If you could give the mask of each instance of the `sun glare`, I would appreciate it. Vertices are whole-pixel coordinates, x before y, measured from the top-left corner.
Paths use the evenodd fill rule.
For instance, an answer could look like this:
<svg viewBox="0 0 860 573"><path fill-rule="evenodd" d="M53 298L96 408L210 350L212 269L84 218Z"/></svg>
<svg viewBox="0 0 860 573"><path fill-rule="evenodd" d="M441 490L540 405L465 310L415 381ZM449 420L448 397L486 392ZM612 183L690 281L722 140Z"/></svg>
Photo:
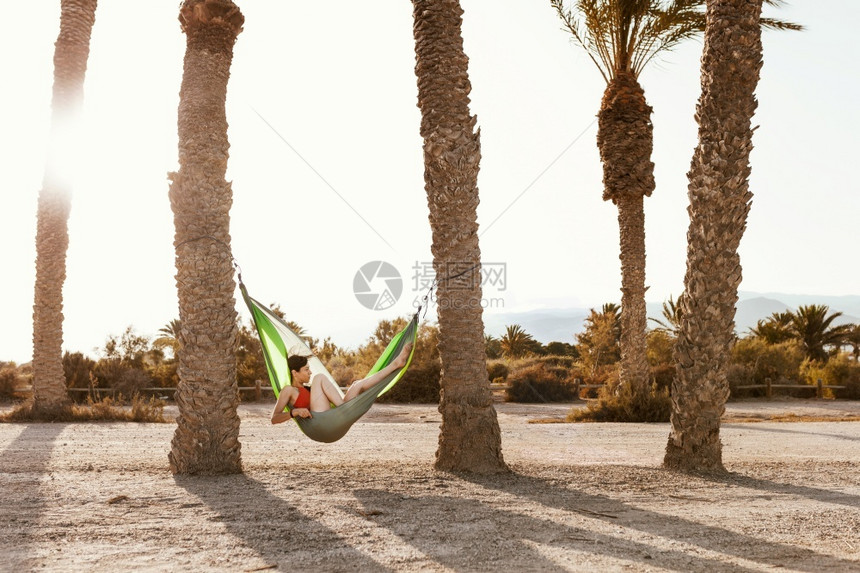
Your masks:
<svg viewBox="0 0 860 573"><path fill-rule="evenodd" d="M70 193L80 181L84 171L84 165L88 146L84 136L80 114L69 114L64 116L55 116L48 138L46 167L44 186L54 192Z"/></svg>

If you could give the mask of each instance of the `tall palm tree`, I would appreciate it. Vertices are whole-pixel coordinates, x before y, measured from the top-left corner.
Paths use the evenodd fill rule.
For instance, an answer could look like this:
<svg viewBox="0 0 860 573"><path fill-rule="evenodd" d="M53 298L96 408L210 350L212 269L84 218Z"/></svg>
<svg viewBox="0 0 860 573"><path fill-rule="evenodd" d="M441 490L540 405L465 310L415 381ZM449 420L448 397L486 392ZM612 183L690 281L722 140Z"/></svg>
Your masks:
<svg viewBox="0 0 860 573"><path fill-rule="evenodd" d="M585 49L607 83L599 111L597 142L603 166L604 198L617 206L620 237L621 283L621 341L620 380L636 393L648 391L650 378L646 349L647 314L645 298L646 267L644 197L650 196L655 187L654 165L650 159L653 145L653 131L650 117L652 110L638 79L644 67L659 53L673 48L681 41L702 31L705 17L699 8L702 1L676 0L667 3L660 0L574 0L571 9L565 8L565 0L550 0L552 5L577 44Z"/></svg>
<svg viewBox="0 0 860 573"><path fill-rule="evenodd" d="M688 174L690 202L685 290L679 300L681 319L679 336L675 347L676 375L672 388L671 430L664 459L666 467L683 470L723 471L721 443L719 437L720 421L729 393L726 370L734 334L734 319L741 274L738 246L744 231L752 195L748 184L753 129L750 122L757 105L755 94L762 62L761 27L762 0L708 0L704 50L701 62L702 88L696 115L699 126L699 139Z"/></svg>
<svg viewBox="0 0 860 573"><path fill-rule="evenodd" d="M61 166L69 163L68 154L77 143L74 128L82 107L83 89L89 54L91 33L95 20L97 0L61 0L60 31L55 45L51 129L51 143L47 166L37 204L36 271L33 322L33 379L34 409L48 416L60 409L68 402L62 359L63 327L63 287L66 275L66 257L69 240L67 224L71 205L71 182Z"/></svg>
<svg viewBox="0 0 860 573"><path fill-rule="evenodd" d="M517 358L526 355L529 351L534 340L533 337L524 330L520 324L506 326L506 332L502 337L500 341L503 354L509 358Z"/></svg>
<svg viewBox="0 0 860 573"><path fill-rule="evenodd" d="M225 108L226 92L235 41L245 20L232 0L185 0L180 8L179 20L187 39L178 115L179 171L172 174L169 195L174 217L180 329L179 384L175 395L179 414L169 456L171 472L183 474L215 474L241 472L236 367L236 350L238 333L229 227L229 211L232 201L232 189L225 179L229 146Z"/></svg>
<svg viewBox="0 0 860 573"><path fill-rule="evenodd" d="M834 320L843 315L840 311L829 314L829 308L825 305L806 305L798 308L792 315L791 329L809 359L825 362L829 359L830 355L828 348L837 349L847 342L852 326L847 324L833 326Z"/></svg>
<svg viewBox="0 0 860 573"><path fill-rule="evenodd" d="M653 131L650 117L652 109L647 103L639 77L644 68L658 55L674 48L682 41L702 33L705 27L704 0L549 0L576 43L585 49L607 84L599 109L597 142L603 166L604 200L611 200L617 207L620 238L622 312L620 377L623 384L629 384L636 395L650 388L650 372L646 351L647 311L645 299L646 254L645 246L644 199L654 191L654 166L650 158L653 145ZM770 27L783 28L787 24L766 18L762 23ZM572 4L572 9L565 8L565 4Z"/></svg>
<svg viewBox="0 0 860 573"><path fill-rule="evenodd" d="M439 331L438 344L443 369L440 409L443 418L436 458L437 469L492 473L508 470L502 458L500 431L487 375L481 301L480 260L477 218L478 193L477 181L480 159L479 132L475 131L476 118L469 111L468 59L464 51L461 30L463 12L458 0L413 0L414 32L419 105L422 115L420 132L424 143L425 185L428 201L435 274L439 279L437 294Z"/></svg>

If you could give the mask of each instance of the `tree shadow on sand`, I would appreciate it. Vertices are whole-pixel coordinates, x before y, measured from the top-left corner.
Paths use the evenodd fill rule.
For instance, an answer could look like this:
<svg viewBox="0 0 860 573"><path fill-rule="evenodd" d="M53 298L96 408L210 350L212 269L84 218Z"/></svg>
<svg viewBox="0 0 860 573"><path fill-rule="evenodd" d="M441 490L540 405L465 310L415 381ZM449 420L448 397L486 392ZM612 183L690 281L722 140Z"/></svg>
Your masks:
<svg viewBox="0 0 860 573"><path fill-rule="evenodd" d="M722 424L721 427L747 431L756 431L780 434L793 434L814 435L824 438L845 440L854 441L860 441L860 437L841 434L829 433L825 433L814 431L806 431L791 429L776 428L767 426L759 426L755 424L751 424L747 423L742 425L736 424ZM842 422L841 423L850 424L853 422Z"/></svg>
<svg viewBox="0 0 860 573"><path fill-rule="evenodd" d="M738 486L763 491L771 494L801 497L818 502L841 505L853 508L860 508L860 496L830 489L787 483L776 482L771 480L749 476L734 472L730 472L725 475L708 475L700 476L705 480L724 485ZM851 475L856 476L856 464L849 463ZM810 475L813 480L816 476Z"/></svg>
<svg viewBox="0 0 860 573"><path fill-rule="evenodd" d="M705 556L691 554L679 549L659 549L644 543L605 533L596 532L573 524L574 518L562 522L536 514L532 505L520 511L495 507L490 495L487 500L439 495L405 496L378 489L364 489L353 492L364 504L379 526L388 528L391 532L422 551L439 564L456 571L499 570L557 572L576 570L600 570L606 561L592 562L588 556L605 556L617 560L616 567L632 564L644 567L683 572L699 570L715 571L725 569L725 563ZM415 521L400 520L380 508L399 505L398 515L402 513L405 504L407 513L436 516L432 526L423 528ZM616 520L615 516L585 510L581 499L574 510L579 515ZM554 495L543 482L527 480L531 486L542 488L549 500ZM734 565L732 571L744 572L753 570ZM518 494L503 488L506 493Z"/></svg>
<svg viewBox="0 0 860 573"><path fill-rule="evenodd" d="M300 492L295 492L296 502L291 503L270 491L266 484L242 474L226 476L175 476L175 483L199 499L217 514L217 518L233 536L259 555L266 564L257 570L272 569L285 570L298 569L308 571L391 571L364 553L344 543L338 533L315 520L304 515L299 508L303 506ZM292 488L281 483L278 487L286 497L290 497Z"/></svg>
<svg viewBox="0 0 860 573"><path fill-rule="evenodd" d="M815 572L826 570L856 570L860 565L859 561L842 559L806 548L782 543L720 527L705 524L668 513L663 514L606 496L583 492L574 486L528 475L514 474L502 478L461 475L460 477L476 485L533 501L550 508L585 514L595 519L704 550L718 553L765 566L782 567L789 563L793 570ZM641 544L632 544L619 537L612 536L606 540L606 545L623 548L623 560L638 560L646 553L650 556L645 562L650 566L681 570L711 571L720 570L744 571L742 567L736 563L710 559L689 552L673 551L667 552ZM829 503L841 499L841 503L857 507L858 497L810 487L783 484L730 474L724 478L707 478L713 483L727 483L764 490L777 494L787 493ZM663 492L670 490L672 472L661 469L630 467L628 471L641 473L643 478L657 484L664 484ZM656 499L665 498L667 505L681 502L658 490L647 492ZM569 545L579 551L595 551L593 546L580 542Z"/></svg>
<svg viewBox="0 0 860 573"><path fill-rule="evenodd" d="M33 561L33 535L47 509L47 498L44 491L43 478L48 472L56 441L66 428L66 424L53 424L37 423L27 425L0 454L0 513L3 517L4 526L0 531L0 547L4 548L0 556L0 569L8 571L27 571L37 566Z"/></svg>

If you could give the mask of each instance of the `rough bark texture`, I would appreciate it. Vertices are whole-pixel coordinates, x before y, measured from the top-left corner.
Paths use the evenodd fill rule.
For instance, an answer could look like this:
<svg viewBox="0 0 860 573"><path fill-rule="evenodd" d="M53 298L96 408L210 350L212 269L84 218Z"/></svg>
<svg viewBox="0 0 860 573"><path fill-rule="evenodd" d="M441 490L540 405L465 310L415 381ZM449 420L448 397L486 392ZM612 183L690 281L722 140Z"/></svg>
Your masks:
<svg viewBox="0 0 860 573"><path fill-rule="evenodd" d="M481 473L494 473L508 470L502 458L500 431L486 372L481 299L482 295L477 216L478 195L477 181L480 159L479 132L475 131L476 118L469 111L468 59L464 52L461 32L462 10L457 0L413 0L419 108L422 113L421 134L424 141L425 179L433 241L434 268L438 279L439 350L442 364L440 412L443 418L435 464L437 469ZM464 271L460 277L445 280Z"/></svg>
<svg viewBox="0 0 860 573"><path fill-rule="evenodd" d="M604 171L604 200L610 200L617 206L620 237L620 258L622 275L620 380L634 389L634 395L649 390L650 372L646 350L647 313L645 299L645 260L644 196L650 196L655 186L653 173L655 164L650 160L653 144L653 130L650 118L652 109L647 103L642 89L633 73L621 72L616 75L607 86L601 105L597 140Z"/></svg>
<svg viewBox="0 0 860 573"><path fill-rule="evenodd" d="M51 143L42 189L39 194L37 209L36 258L36 276L33 321L33 375L34 408L49 415L69 402L62 362L63 322L63 288L66 275L66 257L69 241L67 224L71 205L71 182L61 166L68 165L70 146L77 145L73 128L81 111L91 32L95 21L96 0L61 0L60 31L55 45L52 108Z"/></svg>
<svg viewBox="0 0 860 573"><path fill-rule="evenodd" d="M239 437L238 397L235 354L238 334L234 295L235 288L229 230L229 212L232 202L232 187L225 179L229 148L225 107L226 93L235 40L245 21L236 5L228 0L186 0L180 9L180 21L187 40L178 116L179 154L180 171L171 174L170 199L174 216L178 298L180 322L179 386L175 395L179 414L169 456L171 472L183 474L211 474L236 473L242 470Z"/></svg>
<svg viewBox="0 0 860 573"><path fill-rule="evenodd" d="M729 392L725 371L733 336L738 284L742 281L738 247L744 231L752 195L747 187L750 171L749 158L752 147L751 119L757 106L754 94L762 63L760 19L762 0L709 0L707 4L707 23L702 68L702 91L696 115L699 126L699 142L694 154L689 175L689 225L685 290L679 302L681 320L679 337L675 350L677 374L672 389L673 400L672 425L664 461L667 467L691 471L723 471L720 421Z"/></svg>

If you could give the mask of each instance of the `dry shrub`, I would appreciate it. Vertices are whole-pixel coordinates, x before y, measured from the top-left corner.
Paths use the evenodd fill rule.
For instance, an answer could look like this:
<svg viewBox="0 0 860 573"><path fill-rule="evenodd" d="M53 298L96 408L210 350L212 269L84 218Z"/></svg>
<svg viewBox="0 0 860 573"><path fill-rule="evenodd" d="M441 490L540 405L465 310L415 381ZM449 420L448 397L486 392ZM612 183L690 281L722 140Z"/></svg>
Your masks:
<svg viewBox="0 0 860 573"><path fill-rule="evenodd" d="M534 362L529 365L523 366L511 372L508 377L509 386L506 392L506 401L530 403L539 402L564 402L578 399L574 383L570 375L570 371L564 368L550 366L542 362Z"/></svg>
<svg viewBox="0 0 860 573"><path fill-rule="evenodd" d="M329 370L330 373L337 384L342 387L346 387L356 380L355 371L353 367L341 362L334 361L334 363L330 363Z"/></svg>
<svg viewBox="0 0 860 573"><path fill-rule="evenodd" d="M655 422L668 422L671 414L671 400L668 389L659 389L656 384L652 384L648 389L637 391L626 385L610 384L600 389L597 400L589 402L585 409L574 409L567 415L567 422L619 422L632 423Z"/></svg>
<svg viewBox="0 0 860 573"><path fill-rule="evenodd" d="M578 363L576 358L572 356L562 355L548 355L544 356L537 357L538 362L552 366L562 367L569 370L575 368Z"/></svg>
<svg viewBox="0 0 860 573"><path fill-rule="evenodd" d="M597 385L600 387L583 389L580 393L580 397L586 399L594 399L598 398L603 386L608 386L617 385L619 378L619 369L618 364L603 365L593 370L589 374L583 373L577 374L582 380L584 385Z"/></svg>
<svg viewBox="0 0 860 573"><path fill-rule="evenodd" d="M130 421L139 422L153 422L164 423L167 421L164 417L164 409L166 401L152 397L147 399L136 397L132 401L130 408Z"/></svg>
<svg viewBox="0 0 860 573"><path fill-rule="evenodd" d="M145 399L135 395L128 407L109 397L96 401L88 399L87 404L80 405L68 403L59 408L48 410L35 408L33 401L29 401L0 417L0 422L56 422L65 423L101 421L150 422L163 423L167 421L163 415L165 401L154 398Z"/></svg>
<svg viewBox="0 0 860 573"><path fill-rule="evenodd" d="M14 366L3 366L0 370L0 399L7 400L13 399L17 388L24 385L24 381Z"/></svg>
<svg viewBox="0 0 860 573"><path fill-rule="evenodd" d="M141 370L133 368L125 368L118 376L113 385L114 390L121 395L130 396L135 396L141 393L142 390L151 386L152 382L151 376L147 373Z"/></svg>

